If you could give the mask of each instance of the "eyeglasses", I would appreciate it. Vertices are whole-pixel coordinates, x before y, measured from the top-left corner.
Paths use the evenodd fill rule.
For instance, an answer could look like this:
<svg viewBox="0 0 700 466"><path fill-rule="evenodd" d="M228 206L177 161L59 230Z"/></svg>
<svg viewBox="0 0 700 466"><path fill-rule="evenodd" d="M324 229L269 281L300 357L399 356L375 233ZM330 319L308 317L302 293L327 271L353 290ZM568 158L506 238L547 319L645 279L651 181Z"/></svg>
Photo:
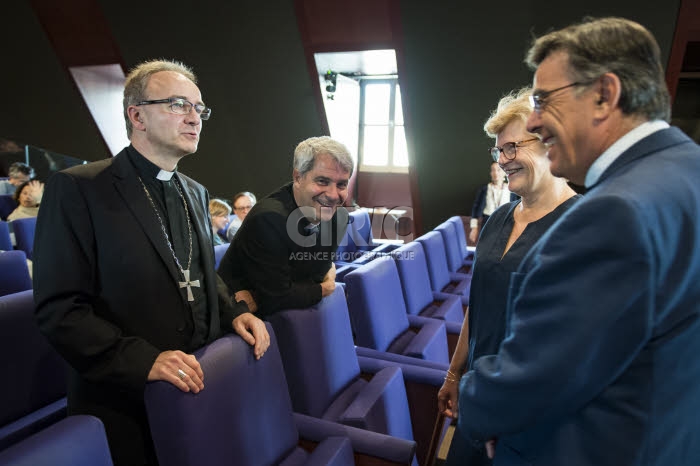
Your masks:
<svg viewBox="0 0 700 466"><path fill-rule="evenodd" d="M527 143L534 141L539 140L539 138L532 138L526 140L514 142L510 142L506 143L501 147L493 147L489 149L489 153L490 153L494 161L498 162L501 151L508 160L512 160L516 157L517 148Z"/></svg>
<svg viewBox="0 0 700 466"><path fill-rule="evenodd" d="M202 104L194 104L182 98L166 98L168 99L148 100L139 102L135 105L147 105L165 103L169 104L171 111L176 114L186 115L190 113L191 109L194 108L195 112L200 115L201 120L208 120L211 115L211 109Z"/></svg>
<svg viewBox="0 0 700 466"><path fill-rule="evenodd" d="M253 206L251 205L248 205L246 206L235 207L234 205L234 210L237 211L249 211L251 210Z"/></svg>
<svg viewBox="0 0 700 466"><path fill-rule="evenodd" d="M573 82L573 83L548 91L538 91L534 93L529 96L529 100L532 107L535 112L540 113L544 109L547 104L547 98L553 94L571 87L582 85L587 85L592 82Z"/></svg>

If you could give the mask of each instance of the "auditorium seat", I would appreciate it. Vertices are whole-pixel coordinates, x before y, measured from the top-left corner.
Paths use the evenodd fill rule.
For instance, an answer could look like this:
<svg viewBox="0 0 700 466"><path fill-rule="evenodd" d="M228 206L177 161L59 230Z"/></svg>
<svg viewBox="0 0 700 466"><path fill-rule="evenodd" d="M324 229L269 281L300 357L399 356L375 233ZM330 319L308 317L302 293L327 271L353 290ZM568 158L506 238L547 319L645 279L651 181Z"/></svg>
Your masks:
<svg viewBox="0 0 700 466"><path fill-rule="evenodd" d="M449 271L444 243L442 235L439 231L432 231L423 235L416 239L423 247L428 265L431 287L434 291L444 292L461 296L464 305L468 304L471 280L471 275L460 273L453 273Z"/></svg>
<svg viewBox="0 0 700 466"><path fill-rule="evenodd" d="M433 231L438 231L442 235L446 256L448 266L448 270L452 273L459 273L470 274L473 262L471 259L465 259L465 254L467 253L461 251L461 247L454 224L450 221L446 221L436 227Z"/></svg>
<svg viewBox="0 0 700 466"><path fill-rule="evenodd" d="M11 227L14 233L16 242L16 248L25 252L28 259L32 259L33 248L35 231L37 218L33 217L31 218L18 219L11 222Z"/></svg>
<svg viewBox="0 0 700 466"><path fill-rule="evenodd" d="M436 396L445 376L447 366L404 356L383 353L354 346L345 296L339 288L329 296L324 298L316 305L307 309L289 310L276 313L268 317L278 341L294 411L324 419L409 439L414 439L418 445L417 455L419 464L426 464L425 458L437 412Z"/></svg>
<svg viewBox="0 0 700 466"><path fill-rule="evenodd" d="M16 209L18 205L14 198L11 194L7 195L3 194L4 195L0 195L0 220L6 220L9 214L10 214Z"/></svg>
<svg viewBox="0 0 700 466"><path fill-rule="evenodd" d="M393 243L375 241L373 237L372 228L369 213L363 209L357 209L349 213L349 223L345 235L341 240L335 255L337 265L344 265L348 263L362 264L370 261L379 255L390 252L398 246Z"/></svg>
<svg viewBox="0 0 700 466"><path fill-rule="evenodd" d="M23 291L32 289L32 281L30 276L25 253L19 250L17 251L0 251L0 296L3 296Z"/></svg>
<svg viewBox="0 0 700 466"><path fill-rule="evenodd" d="M474 253L473 248L469 248L467 243L467 239L464 227L464 223L459 215L448 218L447 222L451 222L453 225L457 234L459 245L460 255L461 253L464 259L473 261L474 257Z"/></svg>
<svg viewBox="0 0 700 466"><path fill-rule="evenodd" d="M0 251L10 251L14 249L12 243L11 237L10 235L8 223L4 221L0 221Z"/></svg>
<svg viewBox="0 0 700 466"><path fill-rule="evenodd" d="M435 291L431 289L427 262L422 245L418 242L409 242L391 253L395 262L399 276L406 307L409 314L440 319L459 323L461 325L465 315L465 309L459 296Z"/></svg>
<svg viewBox="0 0 700 466"><path fill-rule="evenodd" d="M225 254L230 245L230 243L227 243L223 244L214 246L215 258L215 269L218 269L220 262Z"/></svg>
<svg viewBox="0 0 700 466"><path fill-rule="evenodd" d="M39 331L34 319L34 307L33 292L30 290L0 297L0 367L12 378L1 385L0 392L1 405L0 414L0 450L25 438L60 420L66 416L66 384L65 363Z"/></svg>
<svg viewBox="0 0 700 466"><path fill-rule="evenodd" d="M205 388L197 394L183 392L168 382L160 381L146 385L145 402L156 452L160 465L197 466L222 466L321 465L410 464L415 454L414 442L317 419L293 412L276 339L271 327L267 323L271 339L270 347L260 360L256 360L251 347L237 335L229 334L194 353L205 375Z"/></svg>
<svg viewBox="0 0 700 466"><path fill-rule="evenodd" d="M112 466L113 464L103 424L97 417L83 415L71 416L56 423L0 453L0 464L4 466Z"/></svg>
<svg viewBox="0 0 700 466"><path fill-rule="evenodd" d="M449 364L449 358L446 329L446 324L454 324L454 331L458 336L460 324L412 315L408 315L395 262L390 256L383 256L347 274L345 280L348 307L353 330L355 334L355 343L359 346L371 348L379 351L399 354L445 364Z"/></svg>

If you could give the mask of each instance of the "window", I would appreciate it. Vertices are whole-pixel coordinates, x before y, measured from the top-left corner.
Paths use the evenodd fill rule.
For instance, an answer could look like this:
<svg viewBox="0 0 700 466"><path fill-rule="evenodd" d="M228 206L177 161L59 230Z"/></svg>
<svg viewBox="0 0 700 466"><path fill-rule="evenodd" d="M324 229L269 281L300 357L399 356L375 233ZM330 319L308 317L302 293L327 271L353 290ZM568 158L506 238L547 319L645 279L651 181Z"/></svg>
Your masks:
<svg viewBox="0 0 700 466"><path fill-rule="evenodd" d="M408 169L408 159L400 89L397 77L377 79L360 79L360 107L359 142L360 170L367 171L407 173Z"/></svg>

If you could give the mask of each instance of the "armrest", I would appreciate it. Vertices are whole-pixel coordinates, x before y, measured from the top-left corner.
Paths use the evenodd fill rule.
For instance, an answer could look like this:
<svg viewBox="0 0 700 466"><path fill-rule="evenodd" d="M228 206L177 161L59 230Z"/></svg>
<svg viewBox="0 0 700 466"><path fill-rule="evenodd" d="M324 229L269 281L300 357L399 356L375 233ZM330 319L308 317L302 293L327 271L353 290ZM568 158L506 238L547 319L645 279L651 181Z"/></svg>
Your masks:
<svg viewBox="0 0 700 466"><path fill-rule="evenodd" d="M432 311L432 315L426 316L422 316L443 320L446 322L456 322L461 325L465 315L461 300L459 295L446 294L445 298L441 299L434 299L433 303L435 306Z"/></svg>
<svg viewBox="0 0 700 466"><path fill-rule="evenodd" d="M404 367L404 365L422 367L442 371L444 377L445 371L449 368L449 364L435 362L406 356L393 353L388 353L365 347L355 347L362 372L374 373L389 365ZM387 364L374 364L372 360L381 360ZM363 360L365 365L363 367Z"/></svg>
<svg viewBox="0 0 700 466"><path fill-rule="evenodd" d="M411 421L402 372L400 368L394 366L385 368L376 373L339 418L340 423L376 432L380 431L393 436L413 441Z"/></svg>
<svg viewBox="0 0 700 466"><path fill-rule="evenodd" d="M416 442L397 438L391 436L368 431L296 413L293 414L301 438L319 442L330 436L343 436L349 438L357 459L359 454L384 460L384 463L375 464L401 464L406 465L411 464L415 455Z"/></svg>
<svg viewBox="0 0 700 466"><path fill-rule="evenodd" d="M440 362L449 363L449 358L447 342L447 337L445 329L445 322L436 319L424 318L424 320L418 332L405 349L404 354L414 357Z"/></svg>
<svg viewBox="0 0 700 466"><path fill-rule="evenodd" d="M416 315L407 315L410 327L421 327L431 322L436 321L439 323L443 323L448 334L454 334L459 335L461 331L462 324L460 323L449 321L445 321L422 316ZM451 296L459 298L458 296L446 294L447 296Z"/></svg>
<svg viewBox="0 0 700 466"><path fill-rule="evenodd" d="M439 291L433 291L433 300L445 300L452 296L457 296L460 298L463 308L463 312L466 312L466 308L469 304L469 296L465 295L456 295Z"/></svg>
<svg viewBox="0 0 700 466"><path fill-rule="evenodd" d="M355 264L340 262L336 262L336 282L342 282L347 274L352 271L358 268L361 264Z"/></svg>
<svg viewBox="0 0 700 466"><path fill-rule="evenodd" d="M455 284L452 294L457 294L461 295L468 296L469 294L471 283L471 276L460 273L451 273L450 276L451 281Z"/></svg>
<svg viewBox="0 0 700 466"><path fill-rule="evenodd" d="M327 438L317 445L306 462L304 466L342 466L350 464L354 464L352 446L350 440L346 437L335 436Z"/></svg>

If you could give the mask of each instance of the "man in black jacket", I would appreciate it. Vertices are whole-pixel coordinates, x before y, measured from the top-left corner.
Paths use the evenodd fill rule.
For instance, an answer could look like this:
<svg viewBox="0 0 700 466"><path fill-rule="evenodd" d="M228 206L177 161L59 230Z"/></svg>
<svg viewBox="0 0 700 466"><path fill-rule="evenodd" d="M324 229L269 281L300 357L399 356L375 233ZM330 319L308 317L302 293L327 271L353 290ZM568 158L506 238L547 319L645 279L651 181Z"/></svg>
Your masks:
<svg viewBox="0 0 700 466"><path fill-rule="evenodd" d="M158 380L168 381L183 391L196 393L204 388L202 369L191 352L227 332L234 330L253 346L256 357L262 356L270 341L263 322L249 313L244 303L231 303L224 287L215 273L211 226L208 215L208 194L203 186L176 171L178 160L197 149L202 123L212 112L204 104L190 69L177 62L157 61L141 64L127 76L124 98L124 112L131 145L111 159L71 168L49 178L36 228L34 278L36 316L39 327L71 367L68 391L68 414L92 414L103 420L115 465L157 465L142 397L147 382Z"/></svg>
<svg viewBox="0 0 700 466"><path fill-rule="evenodd" d="M353 170L353 162L346 146L326 136L311 138L301 142L295 150L293 180L255 205L244 221L220 264L219 274L239 300L243 298L252 306L254 300L262 317L283 309L310 307L334 291L335 285L334 253L347 228L348 218L347 211L341 207L347 198L348 182ZM251 291L252 297L244 290Z"/></svg>

